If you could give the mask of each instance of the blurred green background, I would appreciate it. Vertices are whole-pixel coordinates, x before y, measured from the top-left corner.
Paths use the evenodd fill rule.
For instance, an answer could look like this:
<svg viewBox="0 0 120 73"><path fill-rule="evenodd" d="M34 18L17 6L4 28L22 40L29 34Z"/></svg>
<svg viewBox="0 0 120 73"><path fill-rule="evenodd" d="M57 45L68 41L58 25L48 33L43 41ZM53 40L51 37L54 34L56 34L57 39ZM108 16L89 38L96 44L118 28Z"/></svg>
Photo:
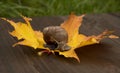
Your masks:
<svg viewBox="0 0 120 73"><path fill-rule="evenodd" d="M120 0L0 0L0 17L19 17L19 14L23 14L23 15L31 17L34 16L59 16L68 15L72 12L76 13L77 14L81 14L86 13L84 14L88 13L86 14L93 13L116 13L120 12Z"/></svg>

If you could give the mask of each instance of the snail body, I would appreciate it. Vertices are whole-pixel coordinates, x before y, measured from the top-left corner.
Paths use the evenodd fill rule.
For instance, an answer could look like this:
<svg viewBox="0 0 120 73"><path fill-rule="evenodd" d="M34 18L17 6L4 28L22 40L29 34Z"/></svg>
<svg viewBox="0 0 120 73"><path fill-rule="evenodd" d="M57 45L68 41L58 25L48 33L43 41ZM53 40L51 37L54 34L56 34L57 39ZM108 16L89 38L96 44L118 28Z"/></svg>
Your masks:
<svg viewBox="0 0 120 73"><path fill-rule="evenodd" d="M65 29L59 26L50 26L43 29L43 37L45 41L47 44L48 45L52 45L56 46L55 49L57 49L61 51L65 51L70 50L70 47L66 44L68 41L68 34Z"/></svg>

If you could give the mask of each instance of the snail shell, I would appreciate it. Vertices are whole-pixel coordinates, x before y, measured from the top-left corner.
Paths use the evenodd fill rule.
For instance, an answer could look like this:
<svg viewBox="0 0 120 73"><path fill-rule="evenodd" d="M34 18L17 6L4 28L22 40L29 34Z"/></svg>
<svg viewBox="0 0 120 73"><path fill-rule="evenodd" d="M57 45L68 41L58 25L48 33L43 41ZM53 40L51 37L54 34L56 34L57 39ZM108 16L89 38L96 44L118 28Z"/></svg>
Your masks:
<svg viewBox="0 0 120 73"><path fill-rule="evenodd" d="M61 51L65 51L70 50L70 47L66 44L68 41L68 34L65 30L65 29L59 26L50 26L43 29L43 37L45 41L47 44L48 45L54 45L55 47L55 49L57 49Z"/></svg>

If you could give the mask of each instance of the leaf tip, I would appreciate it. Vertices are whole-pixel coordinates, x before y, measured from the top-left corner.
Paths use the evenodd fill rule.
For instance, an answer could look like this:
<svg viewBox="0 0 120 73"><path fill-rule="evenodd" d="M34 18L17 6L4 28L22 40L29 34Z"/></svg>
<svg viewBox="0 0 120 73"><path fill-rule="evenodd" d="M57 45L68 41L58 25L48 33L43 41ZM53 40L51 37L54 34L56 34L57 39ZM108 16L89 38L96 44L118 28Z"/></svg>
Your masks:
<svg viewBox="0 0 120 73"><path fill-rule="evenodd" d="M8 20L5 18L0 18L3 20Z"/></svg>
<svg viewBox="0 0 120 73"><path fill-rule="evenodd" d="M76 59L80 64L80 59L78 57L74 59Z"/></svg>
<svg viewBox="0 0 120 73"><path fill-rule="evenodd" d="M41 52L38 52L39 57L40 56L45 52L40 51Z"/></svg>
<svg viewBox="0 0 120 73"><path fill-rule="evenodd" d="M118 39L120 37L112 34L107 37L113 39Z"/></svg>

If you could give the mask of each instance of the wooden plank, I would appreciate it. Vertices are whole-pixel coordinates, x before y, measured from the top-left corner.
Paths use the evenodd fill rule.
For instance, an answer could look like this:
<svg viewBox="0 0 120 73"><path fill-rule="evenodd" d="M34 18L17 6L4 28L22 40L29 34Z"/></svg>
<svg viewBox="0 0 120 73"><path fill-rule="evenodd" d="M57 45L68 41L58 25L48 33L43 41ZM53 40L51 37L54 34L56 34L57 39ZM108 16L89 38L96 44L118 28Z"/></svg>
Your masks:
<svg viewBox="0 0 120 73"><path fill-rule="evenodd" d="M81 60L81 63L78 63L75 59L69 58L70 59L65 58L62 56L49 55L43 54L45 55L39 56L37 54L37 50L33 50L32 48L24 46L20 46L12 47L12 43L13 44L17 42L17 40L8 34L8 31L12 31L13 29L8 23L2 20L0 20L0 73L120 73L120 39L115 39L113 40L109 39L105 39L99 44L83 47L76 50L76 52L78 56ZM80 29L80 32L85 34L87 35L98 34L106 29L115 30L115 34L120 36L120 14L93 14L89 15L86 15L82 24L83 24ZM54 25L60 25L60 23L62 23L66 17L34 17L32 22L32 27L36 30L42 30L44 27ZM16 21L24 21L20 18L12 18Z"/></svg>

